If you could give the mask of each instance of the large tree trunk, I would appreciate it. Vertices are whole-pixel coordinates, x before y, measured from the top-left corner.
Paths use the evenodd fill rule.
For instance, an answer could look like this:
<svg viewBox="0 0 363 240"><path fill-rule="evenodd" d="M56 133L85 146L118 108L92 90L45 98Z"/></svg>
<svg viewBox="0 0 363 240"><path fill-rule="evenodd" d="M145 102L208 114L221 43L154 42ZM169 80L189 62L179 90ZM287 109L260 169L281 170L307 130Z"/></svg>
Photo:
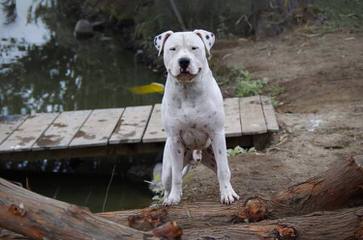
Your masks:
<svg viewBox="0 0 363 240"><path fill-rule="evenodd" d="M182 239L210 239L217 240L221 239L250 240L301 240L310 240L314 239L325 240L343 240L354 239L359 240L363 239L363 224L362 220L363 214L363 207L345 209L332 212L316 212L312 214L301 216L275 220L268 220L257 223L245 224L234 224L226 226L214 226L202 228L195 227L183 231ZM2 239L13 240L18 239L25 240L29 239L20 237L17 234L9 233Z"/></svg>
<svg viewBox="0 0 363 240"><path fill-rule="evenodd" d="M231 223L231 221L248 221L253 222L262 220L267 218L274 219L290 216L307 214L316 211L337 209L346 206L350 199L356 194L361 191L361 186L363 186L363 156L350 157L334 164L325 172L304 182L292 186L269 199L253 198L244 203L240 202L230 206L222 205L215 202L205 202L186 204L169 208L135 210L104 213L100 213L100 216L122 224L127 224L135 228L145 230L152 229L157 223L175 220L184 228L203 227L214 225L225 225Z"/></svg>
<svg viewBox="0 0 363 240"><path fill-rule="evenodd" d="M153 239L153 235L136 230L116 223L100 217L93 214L87 209L48 198L29 191L6 181L0 178L0 227L1 227L34 239L63 239L84 240L97 239L102 240L106 239L110 240L115 239Z"/></svg>
<svg viewBox="0 0 363 240"><path fill-rule="evenodd" d="M346 209L333 212L316 212L313 214L295 217L291 217L283 219L263 221L258 223L248 224L237 224L226 226L217 226L206 228L196 228L184 230L183 238L188 239L220 239L263 240L293 240L297 239L302 240L311 240L315 239L324 240L334 240L363 239L362 216L363 218L363 207L356 208Z"/></svg>
<svg viewBox="0 0 363 240"><path fill-rule="evenodd" d="M102 213L97 216L84 209L52 199L46 198L0 179L0 227L19 233L34 239L150 239L153 235L123 226L118 223L127 224L145 230L151 229L160 224L169 221L175 221L185 229L183 239L199 239L203 236L218 239L295 239L297 234L302 239L353 239L353 234L358 239L363 239L362 232L361 218L363 214L363 208L348 209L343 211L324 213L317 213L306 216L275 220L246 225L238 224L227 226L232 220L243 221L260 221L267 218L280 218L293 215L300 215L319 210L331 210L345 206L352 196L358 192L363 183L363 174L362 170L363 157L349 158L342 162L334 165L319 176L293 186L275 195L269 200L258 198L250 199L244 204L235 204L231 206L226 206L215 203L203 203L185 204L177 207L156 209L147 209L114 213Z"/></svg>

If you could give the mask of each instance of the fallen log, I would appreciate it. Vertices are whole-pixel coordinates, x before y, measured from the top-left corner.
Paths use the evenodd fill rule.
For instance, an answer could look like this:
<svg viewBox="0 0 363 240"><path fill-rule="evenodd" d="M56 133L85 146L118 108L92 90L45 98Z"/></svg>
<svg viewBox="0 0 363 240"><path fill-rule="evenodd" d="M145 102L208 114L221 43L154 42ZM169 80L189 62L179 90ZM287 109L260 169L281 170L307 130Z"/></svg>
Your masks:
<svg viewBox="0 0 363 240"><path fill-rule="evenodd" d="M139 231L113 222L93 214L87 209L52 199L36 194L0 178L0 227L23 235L33 239L67 239L82 240L97 239L102 240L106 239L110 240L115 239L155 239L152 234Z"/></svg>
<svg viewBox="0 0 363 240"><path fill-rule="evenodd" d="M200 240L205 239L217 240L224 239L249 240L310 240L314 239L325 240L345 240L349 239L356 240L363 240L363 207L344 209L333 211L315 212L308 215L298 216L274 220L265 220L257 223L243 224L233 224L226 226L214 226L202 228L192 228L183 230L182 239L196 239ZM17 238L15 234L10 233L9 238L3 238L10 240L18 239L25 240L29 238ZM169 222L160 228L168 227ZM162 238L165 239L175 239L173 238Z"/></svg>
<svg viewBox="0 0 363 240"><path fill-rule="evenodd" d="M325 240L332 240L363 239L363 226L362 228L363 207L346 209L330 212L316 212L312 214L275 220L266 220L258 223L246 224L237 224L225 226L216 226L205 228L195 228L183 230L183 238L188 239L211 239L215 240L220 239L253 240L277 240L293 240L297 239L302 240L310 240L314 239Z"/></svg>
<svg viewBox="0 0 363 240"><path fill-rule="evenodd" d="M252 198L245 202L239 202L230 206L222 205L215 202L203 202L188 204L167 208L134 210L104 213L98 215L124 225L128 225L134 228L145 230L149 230L153 228L158 224L168 221L176 221L181 225L183 229L201 227L205 227L215 225L224 225L238 221L254 222L266 219L275 219L290 216L302 215L316 211L327 210L332 210L344 207L354 195L360 192L363 184L363 156L349 157L332 165L329 169L318 176L311 178L304 182L291 186L286 190L282 191L268 199L263 199L258 197Z"/></svg>
<svg viewBox="0 0 363 240"><path fill-rule="evenodd" d="M319 210L331 210L344 206L352 196L358 192L363 182L363 174L362 170L363 156L347 158L343 163L336 164L319 176L293 186L275 195L269 200L258 198L250 199L245 203L226 206L215 203L202 203L186 204L176 207L156 209L147 209L114 213L102 213L97 216L84 209L52 199L46 198L0 179L0 227L37 239L43 238L54 239L151 239L152 234L139 231L120 225L128 224L134 227L144 223L152 228L167 221L176 221L184 230L183 238L191 239L208 234L216 239L231 235L231 239L261 239L261 236L272 236L278 239L290 239L275 236L281 233L294 237L294 230L288 226L292 225L299 235L303 232L306 237L298 239L349 239L340 237L346 235L342 234L337 238L331 238L330 232L336 234L340 231L349 235L353 230L359 238L363 231L359 220L363 216L361 208L334 213L318 213L306 216L290 218L245 225L239 224L227 226L232 220L245 221L258 221L268 218L280 218L293 215L300 215ZM316 238L321 234L330 238ZM324 224L328 226L319 228ZM334 231L338 227L343 228Z"/></svg>

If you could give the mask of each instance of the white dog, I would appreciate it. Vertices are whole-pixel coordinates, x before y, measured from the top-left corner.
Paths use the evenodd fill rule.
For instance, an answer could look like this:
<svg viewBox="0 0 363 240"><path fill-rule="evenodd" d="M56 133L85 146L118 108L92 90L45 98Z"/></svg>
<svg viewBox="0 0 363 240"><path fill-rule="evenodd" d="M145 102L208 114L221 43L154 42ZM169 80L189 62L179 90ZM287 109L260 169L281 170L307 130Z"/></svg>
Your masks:
<svg viewBox="0 0 363 240"><path fill-rule="evenodd" d="M162 177L162 183L165 190L164 205L172 205L180 203L182 192L182 179L183 173L187 172L189 164L194 160L201 160L204 164L217 172L222 203L230 204L239 197L232 188L230 181L231 175L227 158L224 128L224 112L222 95L209 67L207 58L210 54L210 50L215 40L214 34L203 30L196 30L192 32L177 32L167 31L155 37L154 44L160 55L163 51L163 60L168 73L161 109L162 119L167 137L163 156Z"/></svg>

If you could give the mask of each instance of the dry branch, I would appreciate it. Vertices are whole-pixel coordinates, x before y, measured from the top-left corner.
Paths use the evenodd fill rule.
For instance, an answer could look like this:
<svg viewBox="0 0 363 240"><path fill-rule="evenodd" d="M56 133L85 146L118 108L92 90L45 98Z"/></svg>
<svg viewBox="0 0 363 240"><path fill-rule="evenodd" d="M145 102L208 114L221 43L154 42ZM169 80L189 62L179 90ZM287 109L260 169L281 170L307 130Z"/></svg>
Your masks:
<svg viewBox="0 0 363 240"><path fill-rule="evenodd" d="M183 236L186 239L211 239L215 240L219 239L252 240L274 240L278 239L283 240L293 240L297 239L302 240L310 240L314 239L325 240L332 240L363 239L362 219L363 215L363 207L356 208L346 209L332 212L317 212L307 215L294 217L290 217L283 219L263 221L258 223L246 224L237 224L226 226L217 226L200 229L185 229Z"/></svg>
<svg viewBox="0 0 363 240"><path fill-rule="evenodd" d="M231 206L227 206L214 202L202 202L189 204L185 204L165 209L147 209L104 213L100 213L101 216L124 225L128 224L134 228L146 230L155 227L155 223L157 223L175 220L181 225L183 229L222 225L226 225L236 220L253 222L262 220L267 218L274 219L290 216L302 215L316 211L327 210L332 210L344 207L353 196L361 191L361 187L363 184L363 156L350 157L333 165L326 171L321 174L306 181L290 187L286 190L275 195L270 199L254 198L250 199L245 203L240 202Z"/></svg>
<svg viewBox="0 0 363 240"><path fill-rule="evenodd" d="M53 239L152 239L152 234L136 230L121 225L129 225L146 230L151 229L164 222L175 221L183 228L183 239L283 239L287 240L299 238L297 239L363 239L363 207L342 210L334 212L314 212L320 210L332 210L345 206L352 196L359 192L363 182L363 174L362 170L363 156L348 158L332 167L320 175L304 182L293 186L275 195L269 200L258 198L249 199L245 204L240 203L230 206L221 205L216 203L200 203L186 204L170 208L150 209L105 213L94 215L87 210L79 207L43 197L0 179L0 226L35 239L47 238ZM157 233L163 232L167 234L180 234L181 230L173 224L169 224L172 228L158 228ZM259 221L268 218L280 218L276 220L271 220L248 224L231 224L231 220L248 221ZM312 212L316 213L303 216L295 216ZM294 217L282 218L294 215ZM9 236L8 239L16 239Z"/></svg>
<svg viewBox="0 0 363 240"><path fill-rule="evenodd" d="M115 239L153 239L153 235L136 230L116 223L100 217L93 214L87 209L52 199L36 194L0 178L0 227L4 228L23 235L33 239L63 239L82 240L97 239L102 240L106 239L110 240Z"/></svg>

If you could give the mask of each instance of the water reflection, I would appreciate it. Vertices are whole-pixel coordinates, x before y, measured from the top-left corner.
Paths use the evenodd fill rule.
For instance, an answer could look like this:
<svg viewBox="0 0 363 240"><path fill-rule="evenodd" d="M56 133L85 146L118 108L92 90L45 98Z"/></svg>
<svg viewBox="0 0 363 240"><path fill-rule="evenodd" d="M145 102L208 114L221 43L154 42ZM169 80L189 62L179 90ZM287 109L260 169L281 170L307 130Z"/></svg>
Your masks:
<svg viewBox="0 0 363 240"><path fill-rule="evenodd" d="M0 49L1 53L0 72L0 115L37 112L55 112L69 110L116 107L131 105L149 104L159 102L161 98L160 94L141 96L132 95L127 89L132 86L154 82L160 82L162 78L142 65L138 65L134 60L134 53L123 50L117 34L109 32L100 33L90 40L77 41L73 36L73 27L77 19L69 16L64 12L65 4L47 0L8 0L2 3L0 14ZM15 7L5 8L15 2Z"/></svg>
<svg viewBox="0 0 363 240"><path fill-rule="evenodd" d="M47 6L51 4L46 1L18 0L17 1L11 0L6 0L1 2L2 11L0 14L0 19L1 27L0 25L1 55L0 64L3 64L13 62L18 58L25 56L27 47L33 45L37 45L39 46L45 44L50 38L51 32L41 18L37 18L34 10L42 6Z"/></svg>
<svg viewBox="0 0 363 240"><path fill-rule="evenodd" d="M116 175L113 179L108 192L108 196L105 203L106 190L110 180L110 176L103 176L99 175L93 176L84 176L68 175L64 174L60 175L52 174L43 175L27 173L11 172L1 174L7 179L14 181L29 188L33 191L42 195L82 206L86 206L93 212L112 211L135 208L141 208L147 206L151 203L151 194L145 184L131 183L123 178Z"/></svg>

